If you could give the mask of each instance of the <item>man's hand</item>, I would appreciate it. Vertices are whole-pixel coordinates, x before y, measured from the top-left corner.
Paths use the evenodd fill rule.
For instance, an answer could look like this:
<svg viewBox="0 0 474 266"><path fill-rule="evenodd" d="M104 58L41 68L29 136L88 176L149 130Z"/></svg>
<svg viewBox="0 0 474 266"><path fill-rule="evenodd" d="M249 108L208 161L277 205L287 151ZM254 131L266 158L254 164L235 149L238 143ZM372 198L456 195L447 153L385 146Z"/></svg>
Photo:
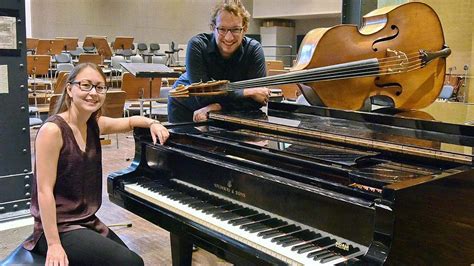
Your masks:
<svg viewBox="0 0 474 266"><path fill-rule="evenodd" d="M217 103L214 103L202 108L195 111L193 115L193 121L195 122L199 122L206 121L208 117L208 113L212 111L218 111L222 109L221 105Z"/></svg>
<svg viewBox="0 0 474 266"><path fill-rule="evenodd" d="M46 261L45 265L52 265L57 266L55 265L61 266L65 266L69 265L69 262L67 258L67 255L64 250L61 244L57 243L59 244L53 244L48 246L47 254L46 257Z"/></svg>
<svg viewBox="0 0 474 266"><path fill-rule="evenodd" d="M253 99L255 101L263 105L266 105L268 102L270 94L270 90L268 88L264 87L256 87L258 88L254 88L244 89L244 93L242 94L246 97L249 97Z"/></svg>

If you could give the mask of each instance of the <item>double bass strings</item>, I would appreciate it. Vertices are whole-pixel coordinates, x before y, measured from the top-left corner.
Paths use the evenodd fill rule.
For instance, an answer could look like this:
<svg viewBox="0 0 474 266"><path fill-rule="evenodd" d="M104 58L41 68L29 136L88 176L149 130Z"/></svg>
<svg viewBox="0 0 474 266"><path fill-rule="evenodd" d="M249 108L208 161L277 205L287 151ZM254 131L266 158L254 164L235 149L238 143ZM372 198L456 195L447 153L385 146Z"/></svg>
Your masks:
<svg viewBox="0 0 474 266"><path fill-rule="evenodd" d="M301 83L328 80L335 80L349 78L359 77L378 76L394 74L416 70L422 67L421 60L418 52L417 52L403 56L398 55L390 57L378 59L377 58L346 63L342 67L338 65L298 71L292 72L271 77L267 77L245 81L234 82L229 84L229 87L233 89L237 89L270 85Z"/></svg>

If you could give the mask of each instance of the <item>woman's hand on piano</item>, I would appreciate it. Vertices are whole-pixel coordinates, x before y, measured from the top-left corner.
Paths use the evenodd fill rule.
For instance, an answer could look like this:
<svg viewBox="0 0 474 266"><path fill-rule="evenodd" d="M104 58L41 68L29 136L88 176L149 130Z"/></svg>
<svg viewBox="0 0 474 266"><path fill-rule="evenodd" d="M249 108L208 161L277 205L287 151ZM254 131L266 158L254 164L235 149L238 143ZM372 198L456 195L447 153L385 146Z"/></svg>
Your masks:
<svg viewBox="0 0 474 266"><path fill-rule="evenodd" d="M193 115L193 121L195 122L199 122L206 121L208 117L208 113L212 111L218 111L222 109L221 105L217 103L214 103L202 108L195 111Z"/></svg>
<svg viewBox="0 0 474 266"><path fill-rule="evenodd" d="M48 245L48 248L46 257L46 261L45 265L54 265L65 266L69 265L69 262L66 254L61 244L59 242L58 244L54 244Z"/></svg>
<svg viewBox="0 0 474 266"><path fill-rule="evenodd" d="M151 135L153 142L153 144L156 144L158 139L160 144L164 144L168 138L169 136L169 132L159 121L153 120L155 121L151 122L149 126Z"/></svg>

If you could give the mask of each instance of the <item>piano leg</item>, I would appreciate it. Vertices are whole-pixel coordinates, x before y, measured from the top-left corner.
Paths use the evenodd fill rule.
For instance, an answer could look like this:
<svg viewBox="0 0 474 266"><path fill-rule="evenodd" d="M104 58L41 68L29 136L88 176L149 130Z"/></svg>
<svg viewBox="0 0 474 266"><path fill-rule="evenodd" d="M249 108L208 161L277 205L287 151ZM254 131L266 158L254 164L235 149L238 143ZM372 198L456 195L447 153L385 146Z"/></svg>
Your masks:
<svg viewBox="0 0 474 266"><path fill-rule="evenodd" d="M193 244L184 238L172 233L170 233L171 244L172 260L173 266L184 266L191 265L192 257L192 248Z"/></svg>

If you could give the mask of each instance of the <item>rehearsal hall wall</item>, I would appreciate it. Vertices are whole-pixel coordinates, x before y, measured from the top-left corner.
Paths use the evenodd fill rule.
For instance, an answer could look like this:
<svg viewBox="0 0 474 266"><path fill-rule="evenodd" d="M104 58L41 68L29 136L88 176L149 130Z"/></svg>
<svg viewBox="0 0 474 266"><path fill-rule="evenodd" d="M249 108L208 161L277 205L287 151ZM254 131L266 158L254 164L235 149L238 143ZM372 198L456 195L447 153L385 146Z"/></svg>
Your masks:
<svg viewBox="0 0 474 266"><path fill-rule="evenodd" d="M209 24L211 10L217 1L213 0L92 0L76 0L72 1L60 0L31 0L31 37L40 38L54 38L59 36L68 37L78 37L81 42L86 35L96 35L107 36L109 42L114 40L115 36L135 36L134 42L149 42L168 43L174 41L180 44L186 44L191 37L198 33L210 31ZM260 26L251 20L249 33L258 33ZM252 14L253 0L242 0L248 11Z"/></svg>

